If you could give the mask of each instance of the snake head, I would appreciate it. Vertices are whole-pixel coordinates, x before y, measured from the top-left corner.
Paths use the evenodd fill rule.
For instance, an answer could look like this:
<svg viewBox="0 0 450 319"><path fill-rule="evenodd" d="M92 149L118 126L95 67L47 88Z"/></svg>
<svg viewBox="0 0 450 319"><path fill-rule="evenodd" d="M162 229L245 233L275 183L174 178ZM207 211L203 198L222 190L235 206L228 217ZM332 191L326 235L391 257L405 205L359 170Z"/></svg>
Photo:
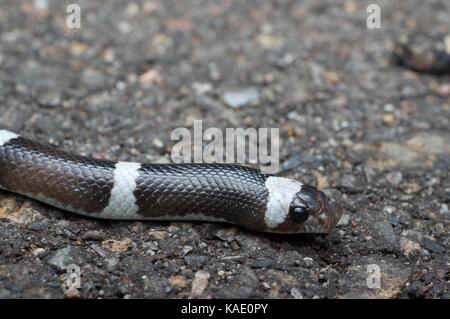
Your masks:
<svg viewBox="0 0 450 319"><path fill-rule="evenodd" d="M307 233L329 233L337 224L342 214L343 210L341 206L335 202L331 202L323 192L311 186L303 185L301 191L297 192L294 197L289 208L288 218L285 222L289 227L296 228L296 225Z"/></svg>
<svg viewBox="0 0 450 319"><path fill-rule="evenodd" d="M271 227L270 232L281 233L330 233L339 221L343 211L342 207L338 203L330 201L324 193L314 187L306 185L288 179L278 180L276 189L272 186L271 198L273 204L277 198L277 206L272 205L272 213L265 216L278 216L277 223Z"/></svg>

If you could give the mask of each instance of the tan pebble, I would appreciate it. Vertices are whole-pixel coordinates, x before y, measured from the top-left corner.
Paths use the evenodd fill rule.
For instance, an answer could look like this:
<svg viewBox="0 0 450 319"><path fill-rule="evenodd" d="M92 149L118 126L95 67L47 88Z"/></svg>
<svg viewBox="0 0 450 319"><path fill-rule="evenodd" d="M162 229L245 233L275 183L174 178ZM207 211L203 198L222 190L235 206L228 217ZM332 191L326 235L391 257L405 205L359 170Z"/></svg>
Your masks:
<svg viewBox="0 0 450 319"><path fill-rule="evenodd" d="M158 85L162 83L162 77L158 70L154 69L150 69L139 76L139 83L144 86L147 86Z"/></svg>
<svg viewBox="0 0 450 319"><path fill-rule="evenodd" d="M133 223L132 227L132 231L136 233L141 231L142 227L142 222L137 222Z"/></svg>
<svg viewBox="0 0 450 319"><path fill-rule="evenodd" d="M404 237L403 236L400 240L400 249L402 253L406 256L410 256L412 254L421 250L421 246L420 243L416 242Z"/></svg>
<svg viewBox="0 0 450 319"><path fill-rule="evenodd" d="M111 239L103 241L102 244L103 247L115 252L124 252L128 250L132 242L130 238L126 238L122 240L115 240Z"/></svg>
<svg viewBox="0 0 450 319"><path fill-rule="evenodd" d="M64 295L66 298L73 299L80 298L80 292L77 288L73 287L70 287L70 288L64 291Z"/></svg>
<svg viewBox="0 0 450 319"><path fill-rule="evenodd" d="M322 70L322 72L321 72L324 79L329 83L333 85L335 85L339 83L340 82L340 78L338 74L332 71L326 70Z"/></svg>
<svg viewBox="0 0 450 319"><path fill-rule="evenodd" d="M191 298L193 298L200 297L204 292L207 286L208 286L210 275L207 271L200 270L195 273L195 274L193 282L192 281Z"/></svg>
<svg viewBox="0 0 450 319"><path fill-rule="evenodd" d="M357 4L353 1L346 1L344 4L344 10L348 13L352 13L356 12L358 8Z"/></svg>
<svg viewBox="0 0 450 319"><path fill-rule="evenodd" d="M166 231L150 230L148 233L150 237L151 237L156 240L163 240L166 236L167 232Z"/></svg>
<svg viewBox="0 0 450 319"><path fill-rule="evenodd" d="M170 276L168 280L171 285L176 287L179 288L186 288L188 283L187 284L187 279L183 276L179 275Z"/></svg>
<svg viewBox="0 0 450 319"><path fill-rule="evenodd" d="M264 49L275 49L281 47L283 43L283 39L279 37L273 35L267 34L261 34L256 37L256 40L260 47Z"/></svg>
<svg viewBox="0 0 450 319"><path fill-rule="evenodd" d="M44 248L42 248L38 247L40 248L35 248L32 252L33 256L38 257L40 257L44 255L46 251Z"/></svg>
<svg viewBox="0 0 450 319"><path fill-rule="evenodd" d="M395 115L392 113L384 113L383 116L383 122L390 125L393 124L395 124L397 121Z"/></svg>
<svg viewBox="0 0 450 319"><path fill-rule="evenodd" d="M437 91L439 95L444 96L449 96L450 94L450 85L449 83L446 83L442 84L437 87Z"/></svg>
<svg viewBox="0 0 450 319"><path fill-rule="evenodd" d="M42 218L42 215L30 206L30 202L26 201L22 204L20 204L15 200L13 196L9 196L0 199L0 219L6 219L18 224L22 224L27 225L34 221Z"/></svg>
<svg viewBox="0 0 450 319"><path fill-rule="evenodd" d="M73 42L72 44L71 42L70 50L72 54L78 56L84 53L88 47L85 43L79 42Z"/></svg>
<svg viewBox="0 0 450 319"><path fill-rule="evenodd" d="M327 177L326 175L322 175L319 171L314 170L312 173L316 179L317 181L317 187L320 189L326 188L329 186L329 182Z"/></svg>
<svg viewBox="0 0 450 319"><path fill-rule="evenodd" d="M406 145L413 150L417 152L427 153L425 154L433 155L445 153L450 153L450 146L448 142L450 136L444 132L440 134L434 134L426 132L422 132L412 137L406 141Z"/></svg>

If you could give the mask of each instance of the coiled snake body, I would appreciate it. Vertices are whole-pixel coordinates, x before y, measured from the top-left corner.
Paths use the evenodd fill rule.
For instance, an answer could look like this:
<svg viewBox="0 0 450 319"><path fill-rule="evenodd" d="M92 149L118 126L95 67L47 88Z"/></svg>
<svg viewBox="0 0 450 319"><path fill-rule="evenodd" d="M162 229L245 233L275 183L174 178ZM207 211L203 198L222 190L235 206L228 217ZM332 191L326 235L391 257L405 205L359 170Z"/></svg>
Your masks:
<svg viewBox="0 0 450 319"><path fill-rule="evenodd" d="M38 143L5 130L0 130L0 188L32 198L67 211L89 216L108 219L141 220L181 220L226 222L257 231L283 233L329 233L336 225L342 213L342 208L337 204L329 201L323 193L315 188L287 178L261 174L258 170L238 165L216 164L143 164L132 162L115 162L88 158L63 151L52 146Z"/></svg>

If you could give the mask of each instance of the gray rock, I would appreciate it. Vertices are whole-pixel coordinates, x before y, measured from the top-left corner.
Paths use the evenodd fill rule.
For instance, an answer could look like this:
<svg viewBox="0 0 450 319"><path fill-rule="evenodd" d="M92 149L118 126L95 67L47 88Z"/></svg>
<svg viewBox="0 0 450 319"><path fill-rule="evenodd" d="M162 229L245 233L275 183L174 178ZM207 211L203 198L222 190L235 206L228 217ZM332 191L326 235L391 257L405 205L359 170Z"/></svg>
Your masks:
<svg viewBox="0 0 450 319"><path fill-rule="evenodd" d="M102 232L97 230L88 230L81 235L81 239L84 240L92 240L97 241L104 240L106 235Z"/></svg>
<svg viewBox="0 0 450 319"><path fill-rule="evenodd" d="M268 57L268 60L274 65L280 68L286 68L294 63L295 59L294 55L290 53L285 53L284 51L276 54L273 54Z"/></svg>
<svg viewBox="0 0 450 319"><path fill-rule="evenodd" d="M299 252L295 251L288 251L284 252L280 252L277 257L276 260L276 268L279 269L286 269L293 266L296 267L300 265L303 258L301 254Z"/></svg>
<svg viewBox="0 0 450 319"><path fill-rule="evenodd" d="M410 195L410 194L414 194L420 191L421 190L421 186L418 183L414 182L407 182L400 184L399 187L404 193Z"/></svg>
<svg viewBox="0 0 450 319"><path fill-rule="evenodd" d="M62 101L62 99L61 92L56 91L53 91L46 93L38 97L38 102L40 106L50 108L56 107L60 105Z"/></svg>
<svg viewBox="0 0 450 319"><path fill-rule="evenodd" d="M66 270L67 266L71 264L76 263L75 260L74 256L75 252L73 248L74 247L68 246L66 247L58 250L53 253L49 258L47 262L51 265L62 271Z"/></svg>
<svg viewBox="0 0 450 319"><path fill-rule="evenodd" d="M27 226L28 229L36 231L42 231L48 228L49 224L47 220L39 220L33 222L28 225Z"/></svg>
<svg viewBox="0 0 450 319"><path fill-rule="evenodd" d="M250 298L255 295L257 287L259 286L259 281L255 273L251 268L247 266L243 266L240 270L239 274L230 282L230 286L225 288L222 293L222 297L233 298L244 298L242 299Z"/></svg>
<svg viewBox="0 0 450 319"><path fill-rule="evenodd" d="M144 297L147 297L154 296L154 298L163 298L167 296L166 287L167 289L168 284L167 280L157 275L145 275L141 277L143 283L143 287L144 291L142 293Z"/></svg>
<svg viewBox="0 0 450 319"><path fill-rule="evenodd" d="M440 208L439 212L441 212L439 213L448 217L450 217L450 212L449 208L447 204L443 203Z"/></svg>
<svg viewBox="0 0 450 319"><path fill-rule="evenodd" d="M439 254L441 254L445 252L445 248L439 244L427 238L424 238L422 243L425 249L426 249L429 251Z"/></svg>
<svg viewBox="0 0 450 319"><path fill-rule="evenodd" d="M343 214L340 219L337 225L338 226L346 226L350 223L351 217L349 214Z"/></svg>
<svg viewBox="0 0 450 319"><path fill-rule="evenodd" d="M195 269L198 269L206 260L206 256L198 255L188 255L184 257L184 261L190 266Z"/></svg>
<svg viewBox="0 0 450 319"><path fill-rule="evenodd" d="M281 171L289 171L294 169L295 168L300 166L303 162L301 156L296 155L298 156L293 156L285 161L281 164Z"/></svg>
<svg viewBox="0 0 450 319"><path fill-rule="evenodd" d="M424 237L424 235L423 233L416 230L404 230L401 235L411 240L418 242L422 242Z"/></svg>
<svg viewBox="0 0 450 319"><path fill-rule="evenodd" d="M450 154L450 146L448 142L450 138L449 134L445 132L440 132L437 134L433 132L420 132L409 139L406 143L410 148L417 150L424 153L431 154L438 154L445 153Z"/></svg>
<svg viewBox="0 0 450 319"><path fill-rule="evenodd" d="M386 222L378 221L373 223L372 227L374 239L374 243L373 243L378 250L383 251L392 252L396 251L399 247L399 243L397 239L397 236L391 224Z"/></svg>
<svg viewBox="0 0 450 319"><path fill-rule="evenodd" d="M258 258L251 264L252 268L270 268L274 263L274 262L271 258L267 258L263 257L262 258Z"/></svg>
<svg viewBox="0 0 450 319"><path fill-rule="evenodd" d="M92 244L91 246L90 244L91 249L101 257L104 258L108 258L110 255L110 253L106 251L103 247L96 244Z"/></svg>
<svg viewBox="0 0 450 319"><path fill-rule="evenodd" d="M89 69L88 69L83 72L81 80L84 85L93 90L102 88L105 86L106 82L105 76L100 72L95 70Z"/></svg>
<svg viewBox="0 0 450 319"><path fill-rule="evenodd" d="M207 82L205 83L198 82L194 82L191 86L196 95L203 95L209 93L213 90L213 88L212 84Z"/></svg>
<svg viewBox="0 0 450 319"><path fill-rule="evenodd" d="M222 240L227 242L231 242L234 241L235 238L237 233L237 228L231 227L233 228L221 228L214 232L214 236Z"/></svg>
<svg viewBox="0 0 450 319"><path fill-rule="evenodd" d="M69 83L69 77L59 68L55 67L51 67L47 65L43 65L35 63L27 63L18 67L17 74L17 80L26 86L36 90L38 92L58 92L63 91L65 86Z"/></svg>
<svg viewBox="0 0 450 319"><path fill-rule="evenodd" d="M291 296L295 299L303 299L303 295L299 289L294 287L294 288L291 289Z"/></svg>
<svg viewBox="0 0 450 319"><path fill-rule="evenodd" d="M407 295L410 297L416 298L420 298L421 296L421 290L417 282L413 282L408 285L407 284L406 291Z"/></svg>
<svg viewBox="0 0 450 319"><path fill-rule="evenodd" d="M115 257L113 257L105 259L107 270L108 268L108 271L112 272L118 268L119 263L119 259Z"/></svg>
<svg viewBox="0 0 450 319"><path fill-rule="evenodd" d="M366 183L363 177L359 175L348 174L344 174L337 180L337 184L339 188L348 193L359 193L363 191L366 187Z"/></svg>
<svg viewBox="0 0 450 319"><path fill-rule="evenodd" d="M401 172L397 171L392 171L386 175L386 179L390 184L394 186L398 186L401 182L403 177Z"/></svg>
<svg viewBox="0 0 450 319"><path fill-rule="evenodd" d="M259 238L255 235L245 234L240 234L235 237L235 238L239 245L243 253L252 253L258 248L255 248L259 246L261 247L262 245Z"/></svg>
<svg viewBox="0 0 450 319"><path fill-rule="evenodd" d="M258 89L254 87L249 87L243 89L225 92L222 96L224 103L233 108L237 108L249 105L258 105L260 102L260 95Z"/></svg>

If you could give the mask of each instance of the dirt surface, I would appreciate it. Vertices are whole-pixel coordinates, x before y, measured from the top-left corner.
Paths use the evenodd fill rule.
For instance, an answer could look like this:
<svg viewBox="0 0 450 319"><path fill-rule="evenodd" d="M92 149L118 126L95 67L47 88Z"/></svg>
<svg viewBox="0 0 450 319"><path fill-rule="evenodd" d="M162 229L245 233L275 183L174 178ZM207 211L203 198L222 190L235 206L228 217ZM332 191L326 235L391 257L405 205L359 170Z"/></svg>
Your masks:
<svg viewBox="0 0 450 319"><path fill-rule="evenodd" d="M220 224L168 222L108 222L79 217L1 190L0 194L0 297L175 298L197 297L230 298L341 298L358 297L381 298L450 298L449 267L450 176L450 78L415 73L392 64L390 58L394 42L401 32L449 33L450 1L376 1L381 7L381 29L366 28L366 1L200 1L75 1L81 6L81 29L67 29L65 1L33 1L1 1L0 20L0 127L83 154L102 158L151 162L170 161L170 132L177 127L190 127L194 119L202 119L205 127L279 127L282 140L280 174L323 188L330 196L340 198L346 210L338 228L329 236L281 236L258 234ZM81 266L81 290L65 292L61 288L68 264ZM366 284L368 264L380 266L381 289L369 289ZM238 108L226 98L236 90L246 98Z"/></svg>

